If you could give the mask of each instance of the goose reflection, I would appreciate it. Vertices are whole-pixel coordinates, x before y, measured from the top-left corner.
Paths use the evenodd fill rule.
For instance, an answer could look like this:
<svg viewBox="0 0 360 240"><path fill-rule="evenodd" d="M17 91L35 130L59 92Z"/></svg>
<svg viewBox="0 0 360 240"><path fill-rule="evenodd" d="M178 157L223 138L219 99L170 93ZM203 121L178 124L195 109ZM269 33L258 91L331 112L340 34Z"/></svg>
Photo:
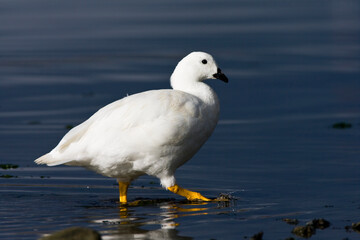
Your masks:
<svg viewBox="0 0 360 240"><path fill-rule="evenodd" d="M186 236L181 236L179 231L176 229L180 224L176 221L178 218L192 216L206 215L215 209L221 209L227 206L223 204L211 202L178 202L160 199L154 200L145 200L141 199L124 206L123 205L119 207L119 218L115 219L108 219L96 220L96 222L105 225L106 230L101 232L103 239L153 239L188 240L193 238ZM150 228L154 228L154 225L156 229L148 230ZM140 212L136 210L142 208Z"/></svg>

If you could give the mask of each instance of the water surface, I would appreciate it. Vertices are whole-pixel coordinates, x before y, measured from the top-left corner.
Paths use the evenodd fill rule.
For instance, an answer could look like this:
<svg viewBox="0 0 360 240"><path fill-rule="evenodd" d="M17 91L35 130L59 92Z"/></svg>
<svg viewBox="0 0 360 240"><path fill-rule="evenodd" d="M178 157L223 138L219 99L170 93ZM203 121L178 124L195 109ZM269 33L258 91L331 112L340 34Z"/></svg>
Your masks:
<svg viewBox="0 0 360 240"><path fill-rule="evenodd" d="M302 226L313 218L324 218L331 222L331 227L316 232L311 239L358 239L360 234L343 228L360 220L360 148L360 7L358 1L233 1L183 1L179 3L164 1L86 1L2 1L0 23L0 163L18 164L19 168L8 170L0 169L0 175L12 175L12 178L0 178L0 239L35 239L51 232L73 226L83 226L98 230L105 239L245 239L263 230L263 239L300 238L290 233L294 226L283 223L282 218L297 218ZM52 149L71 126L81 123L102 106L127 95L151 89L169 88L169 78L177 62L188 53L195 50L207 51L213 55L230 80L229 85L212 80L208 83L216 90L221 101L221 120L212 137L194 158L177 171L177 182L183 186L215 198L221 193L230 194L234 199L228 203L191 203L160 188L158 179L145 176L133 182L129 190L129 201L143 199L142 205L123 207L118 204L116 181L80 168L35 166L33 160ZM338 122L352 123L352 128L334 129L332 125Z"/></svg>

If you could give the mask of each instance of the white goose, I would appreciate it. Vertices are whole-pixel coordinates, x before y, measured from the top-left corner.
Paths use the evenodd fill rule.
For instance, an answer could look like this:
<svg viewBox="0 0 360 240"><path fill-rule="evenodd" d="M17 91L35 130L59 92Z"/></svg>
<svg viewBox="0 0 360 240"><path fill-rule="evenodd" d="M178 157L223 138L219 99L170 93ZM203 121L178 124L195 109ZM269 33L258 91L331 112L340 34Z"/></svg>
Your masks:
<svg viewBox="0 0 360 240"><path fill-rule="evenodd" d="M63 164L74 166L82 166L108 177L117 178L119 185L120 203L127 203L127 190L131 181L142 175L147 174L159 178L163 187L190 200L196 200L211 201L199 193L190 191L177 185L174 175L177 168L184 164L197 152L210 136L217 124L219 111L219 101L214 91L202 81L209 79L219 79L228 83L227 78L218 67L211 55L203 52L192 52L181 60L176 67L171 77L171 85L173 89L153 90L131 95L107 105L99 110L87 120L69 131L52 151L35 160L36 164L45 164L52 166Z"/></svg>

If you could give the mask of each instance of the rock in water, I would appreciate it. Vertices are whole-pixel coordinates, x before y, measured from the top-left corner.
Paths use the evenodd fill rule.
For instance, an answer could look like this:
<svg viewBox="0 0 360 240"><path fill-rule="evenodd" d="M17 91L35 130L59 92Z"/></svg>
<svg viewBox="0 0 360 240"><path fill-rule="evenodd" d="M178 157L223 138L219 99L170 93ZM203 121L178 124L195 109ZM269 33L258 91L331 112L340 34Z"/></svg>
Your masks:
<svg viewBox="0 0 360 240"><path fill-rule="evenodd" d="M292 231L292 233L300 237L307 238L311 237L314 233L315 235L315 228L312 226L309 225L305 226L299 226L295 227Z"/></svg>
<svg viewBox="0 0 360 240"><path fill-rule="evenodd" d="M101 240L101 236L98 232L94 230L89 228L79 227L72 227L62 230L58 231L48 236L43 237L38 240Z"/></svg>

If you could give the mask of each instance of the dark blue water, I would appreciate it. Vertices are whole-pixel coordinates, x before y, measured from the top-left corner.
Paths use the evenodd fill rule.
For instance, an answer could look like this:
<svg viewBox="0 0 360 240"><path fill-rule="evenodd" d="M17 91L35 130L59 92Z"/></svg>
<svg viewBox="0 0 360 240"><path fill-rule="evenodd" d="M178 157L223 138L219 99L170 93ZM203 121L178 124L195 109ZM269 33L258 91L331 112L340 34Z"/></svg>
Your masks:
<svg viewBox="0 0 360 240"><path fill-rule="evenodd" d="M171 1L28 1L2 1L0 9L0 163L18 164L19 168L8 170L0 169L0 176L9 175L13 178L0 177L0 239L35 239L51 232L73 226L84 226L98 230L105 239L246 239L263 230L263 239L301 238L291 233L293 226L283 222L282 218L297 218L300 226L315 218L324 218L331 222L331 227L316 232L310 239L360 239L359 232L346 231L344 227L360 220L360 3L356 1L324 0L286 1ZM212 137L195 157L177 171L177 182L184 187L199 191L209 197L217 197L221 193L231 194L235 199L227 203L190 203L160 188L158 179L143 177L133 182L129 190L129 200L148 199L144 204L124 208L119 205L116 182L81 168L36 166L32 161L52 149L67 131L66 127L78 124L90 117L98 108L127 95L151 89L169 88L169 77L178 61L194 49L211 53L230 80L229 85L212 80L208 82L217 92L221 101L221 119ZM338 129L331 127L338 122L350 123L352 128Z"/></svg>

